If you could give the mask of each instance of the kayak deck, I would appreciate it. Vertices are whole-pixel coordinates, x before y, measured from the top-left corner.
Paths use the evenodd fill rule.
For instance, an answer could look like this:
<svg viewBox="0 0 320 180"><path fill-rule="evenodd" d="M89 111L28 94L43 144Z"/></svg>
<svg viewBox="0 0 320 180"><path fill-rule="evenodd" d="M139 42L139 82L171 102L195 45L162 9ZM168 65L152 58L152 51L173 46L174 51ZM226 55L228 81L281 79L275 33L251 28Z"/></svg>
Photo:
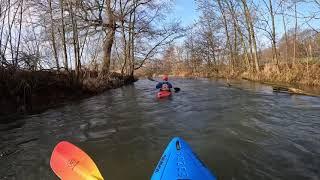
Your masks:
<svg viewBox="0 0 320 180"><path fill-rule="evenodd" d="M178 137L174 137L171 141L164 152L150 180L167 180L172 179L205 180L216 180L216 178L204 164L200 161L187 143L182 139Z"/></svg>
<svg viewBox="0 0 320 180"><path fill-rule="evenodd" d="M171 92L169 91L161 91L157 92L157 98L162 98L167 97L171 95Z"/></svg>

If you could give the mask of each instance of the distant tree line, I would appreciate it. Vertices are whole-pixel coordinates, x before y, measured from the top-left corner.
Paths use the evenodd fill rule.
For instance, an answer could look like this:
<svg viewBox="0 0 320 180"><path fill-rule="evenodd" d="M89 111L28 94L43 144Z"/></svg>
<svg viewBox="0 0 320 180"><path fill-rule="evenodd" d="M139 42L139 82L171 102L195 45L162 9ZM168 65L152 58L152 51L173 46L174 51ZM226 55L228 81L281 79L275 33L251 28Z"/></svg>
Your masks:
<svg viewBox="0 0 320 180"><path fill-rule="evenodd" d="M308 76L310 79L315 78L320 80L320 78L316 75L320 73L320 31L319 27L320 11L320 6L319 1L315 0L307 1L299 0L196 0L201 16L188 31L184 42L176 44L172 44L168 46L162 57L149 64L150 69L159 73L170 72L176 73L183 72L190 75L206 75L224 73L231 75L236 75L240 72L249 73L253 75L258 74L264 75L266 70L269 69L271 75L291 72L290 77L282 77L288 79L288 81L294 81L296 77L292 76Z"/></svg>

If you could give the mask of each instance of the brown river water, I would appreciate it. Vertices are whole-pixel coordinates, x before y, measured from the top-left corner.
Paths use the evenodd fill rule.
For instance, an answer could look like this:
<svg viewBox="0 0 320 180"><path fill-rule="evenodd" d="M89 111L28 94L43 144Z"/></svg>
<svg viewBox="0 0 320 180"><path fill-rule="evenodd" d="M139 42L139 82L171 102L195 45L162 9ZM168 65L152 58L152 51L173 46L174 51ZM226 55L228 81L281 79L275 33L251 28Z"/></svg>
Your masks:
<svg viewBox="0 0 320 180"><path fill-rule="evenodd" d="M250 82L236 82L235 86L227 87L223 81L173 79L173 84L182 90L178 93L174 93L170 99L159 100L155 98L155 83L147 80L141 80L132 85L108 91L102 94L58 107L50 109L42 113L22 117L0 118L0 179L34 180L39 179L58 179L50 168L49 162L51 153L54 147L59 141L66 140L71 142L78 146L90 155L106 180L138 179L150 179L154 169L164 149L172 137L177 136L184 138L207 166L217 175L218 179L237 180L259 179L274 180L291 180L295 179L314 180L320 180L320 98L273 93L270 87Z"/></svg>

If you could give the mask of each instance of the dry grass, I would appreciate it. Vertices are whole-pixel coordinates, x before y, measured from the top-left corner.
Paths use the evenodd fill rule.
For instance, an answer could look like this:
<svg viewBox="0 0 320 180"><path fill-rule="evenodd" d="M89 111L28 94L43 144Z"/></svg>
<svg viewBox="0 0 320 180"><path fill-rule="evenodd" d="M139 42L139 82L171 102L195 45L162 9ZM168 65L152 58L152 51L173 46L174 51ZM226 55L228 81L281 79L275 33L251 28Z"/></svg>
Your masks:
<svg viewBox="0 0 320 180"><path fill-rule="evenodd" d="M107 89L116 88L129 83L136 81L136 79L134 79L134 77L123 75L114 72L112 73L106 74L102 73L98 73L97 76L94 77L90 76L83 77L82 83L82 87L86 90L90 92L97 93L99 93L106 90Z"/></svg>
<svg viewBox="0 0 320 180"><path fill-rule="evenodd" d="M266 64L263 68L260 73L253 73L243 72L241 75L242 78L244 78L256 81L263 81L281 83L299 85L316 86L320 86L320 65L318 64L312 64L308 66L304 64L297 64L293 66L289 66L284 64L279 66L279 70L275 65L270 64Z"/></svg>
<svg viewBox="0 0 320 180"><path fill-rule="evenodd" d="M303 63L298 63L294 65L282 64L278 67L272 64L266 64L260 67L260 71L259 73L248 70L244 68L239 67L235 67L233 72L228 65L210 66L212 67L202 66L194 68L187 67L181 68L174 70L170 73L166 72L166 73L181 77L213 77L233 79L241 79L241 78L255 81L266 82L271 82L283 84L288 84L306 86L311 86L320 87L320 64L317 60L313 62L309 62L309 64ZM153 75L163 74L163 72L153 72ZM143 75L143 71L139 73Z"/></svg>

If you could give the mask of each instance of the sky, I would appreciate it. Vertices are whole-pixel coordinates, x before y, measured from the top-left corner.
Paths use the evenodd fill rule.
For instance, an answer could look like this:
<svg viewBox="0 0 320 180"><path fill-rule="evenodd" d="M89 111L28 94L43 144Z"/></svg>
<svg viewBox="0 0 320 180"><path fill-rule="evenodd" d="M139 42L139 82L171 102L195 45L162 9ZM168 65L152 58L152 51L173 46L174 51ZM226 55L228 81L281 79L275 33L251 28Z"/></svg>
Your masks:
<svg viewBox="0 0 320 180"><path fill-rule="evenodd" d="M183 26L187 26L191 25L199 18L200 14L201 13L197 11L197 5L195 1L196 0L175 0L175 7L173 7L173 11L171 15L172 19L176 19L181 20L181 22ZM318 12L316 16L320 17L319 6L318 6L313 3L298 3L297 7L298 9L299 15L297 16L309 16L315 12ZM277 15L275 21L276 19L276 27L277 39L279 39L283 36L284 32L282 17L283 16ZM286 20L287 25L287 30L288 30L294 27L294 22L295 22L293 18L287 17ZM308 23L313 27L320 30L320 26L319 19L315 20L313 20ZM298 20L298 24L299 28L303 29L305 28L309 28L309 27L305 22L304 24L305 19L301 20ZM268 37L266 37L267 34L261 31L259 35L262 42L269 42ZM262 0L254 0L254 2L258 7L264 9L265 5ZM277 7L275 4L272 6ZM280 11L280 9L277 10ZM268 16L268 14L265 15ZM272 1L275 2L277 1Z"/></svg>
<svg viewBox="0 0 320 180"><path fill-rule="evenodd" d="M194 0L175 0L175 6L173 9L173 17L178 19L181 20L182 24L183 25L185 26L190 25L199 17L200 13L196 11L197 7L197 6Z"/></svg>
<svg viewBox="0 0 320 180"><path fill-rule="evenodd" d="M188 25L192 24L199 16L200 14L201 13L196 10L197 9L197 5L195 1L196 0L175 0L175 6L172 13L172 18L176 18L181 20L183 25ZM298 4L298 10L301 16L302 14L306 16L311 14L314 12L319 11L319 7L314 4L315 3L307 3L301 4L302 3ZM261 7L265 5L264 4L262 0L254 0L255 4ZM282 26L282 19L279 17L277 24L278 26ZM317 21L311 21L311 24L316 25ZM289 20L288 24L294 24ZM317 14L320 15L320 13ZM302 21L301 24L303 24Z"/></svg>

